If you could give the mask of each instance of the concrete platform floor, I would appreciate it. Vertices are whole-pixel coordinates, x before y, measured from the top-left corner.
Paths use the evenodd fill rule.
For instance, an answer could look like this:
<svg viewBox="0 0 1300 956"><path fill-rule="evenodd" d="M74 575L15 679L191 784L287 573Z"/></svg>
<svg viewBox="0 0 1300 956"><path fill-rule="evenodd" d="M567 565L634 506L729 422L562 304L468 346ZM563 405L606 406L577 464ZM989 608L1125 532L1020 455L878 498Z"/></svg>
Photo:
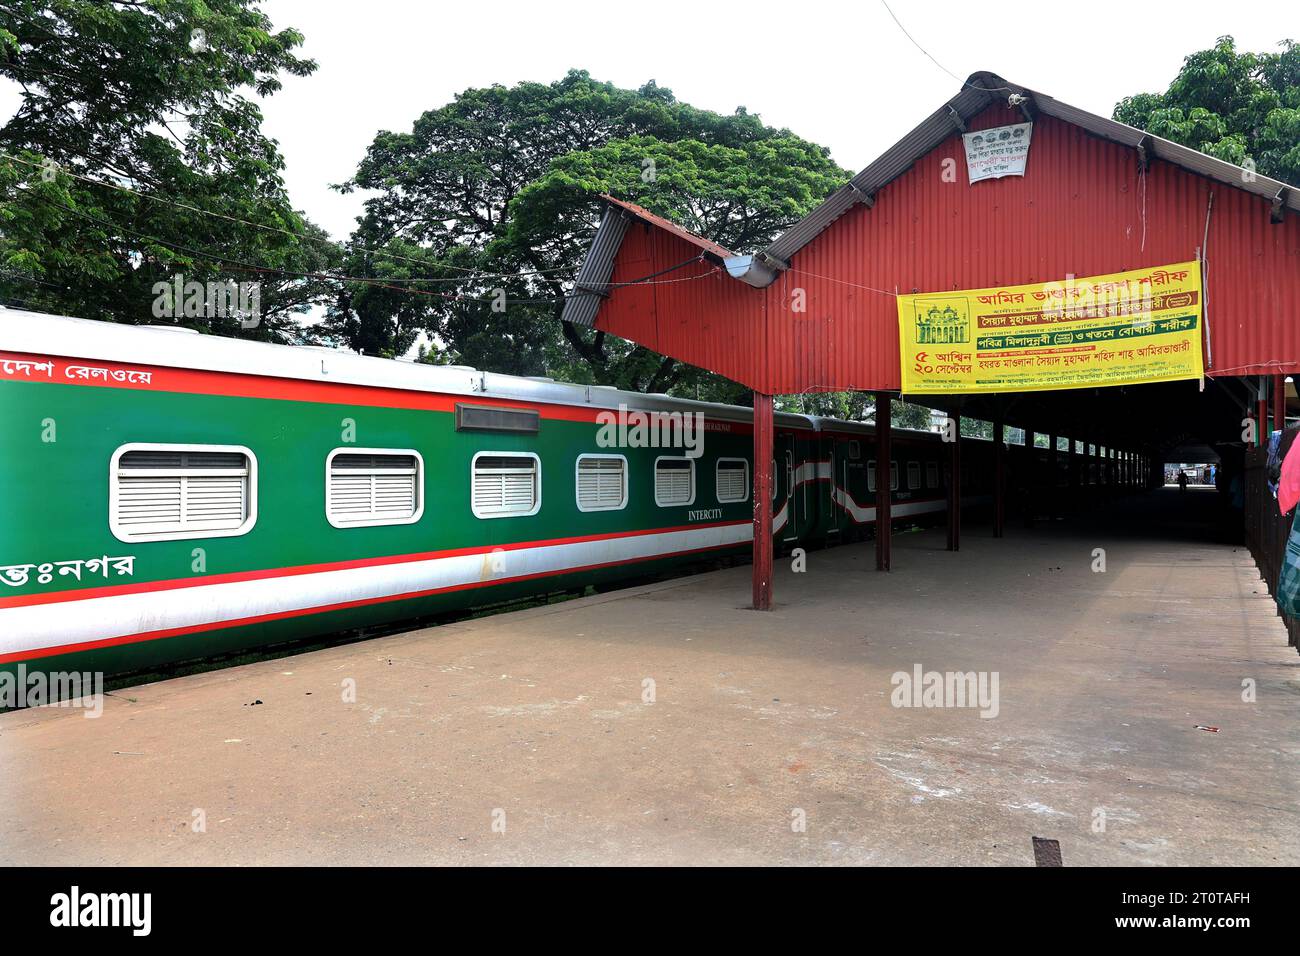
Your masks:
<svg viewBox="0 0 1300 956"><path fill-rule="evenodd" d="M97 721L63 709L0 716L0 862L38 864L1032 864L1031 836L1059 839L1065 864L1300 864L1300 665L1246 551L1205 540L1213 493L1163 491L1116 506L1103 516L1028 530L1012 525L1003 541L970 527L960 555L945 553L943 529L896 537L893 573L876 574L871 544L809 553L804 574L779 561L774 613L748 611L749 571L746 567L116 691ZM987 720L972 708L893 708L891 674L924 670L998 672L999 712ZM356 703L341 700L346 678L356 680ZM1106 572L1090 570L1098 547L1106 549ZM1244 679L1255 681L1256 701L1242 701ZM654 703L642 702L646 679L654 681Z"/></svg>

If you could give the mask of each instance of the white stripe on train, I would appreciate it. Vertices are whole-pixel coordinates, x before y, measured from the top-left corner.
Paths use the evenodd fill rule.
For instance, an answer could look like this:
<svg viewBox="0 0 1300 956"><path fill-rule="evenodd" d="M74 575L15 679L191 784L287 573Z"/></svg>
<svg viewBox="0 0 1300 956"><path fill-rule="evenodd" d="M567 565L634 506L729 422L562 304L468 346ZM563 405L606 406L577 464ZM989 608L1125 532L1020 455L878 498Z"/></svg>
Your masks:
<svg viewBox="0 0 1300 956"><path fill-rule="evenodd" d="M681 553L742 544L752 540L752 522L734 524L433 559L100 597L0 610L0 655L16 654L173 629L197 628L270 615L308 611L359 601L393 598L408 594L562 573L568 570L636 561ZM876 508L859 506L844 490L834 486L835 501L861 523L874 521ZM899 517L945 510L944 500L894 504L893 514ZM806 463L799 481L830 479L828 463ZM789 511L785 504L774 518L775 532L785 526Z"/></svg>
<svg viewBox="0 0 1300 956"><path fill-rule="evenodd" d="M374 599L393 598L405 594L559 573L572 569L639 560L752 541L752 522L735 524L434 559L109 596L0 610L0 656L158 631L201 626Z"/></svg>

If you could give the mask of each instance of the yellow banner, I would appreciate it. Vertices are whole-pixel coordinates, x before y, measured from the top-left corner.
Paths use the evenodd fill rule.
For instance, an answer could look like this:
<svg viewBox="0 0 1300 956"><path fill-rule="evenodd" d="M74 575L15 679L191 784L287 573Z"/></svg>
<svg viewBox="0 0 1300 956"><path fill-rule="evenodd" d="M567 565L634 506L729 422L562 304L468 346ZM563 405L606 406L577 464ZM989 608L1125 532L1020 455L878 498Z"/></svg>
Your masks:
<svg viewBox="0 0 1300 956"><path fill-rule="evenodd" d="M1041 390L1120 385L1198 378L1203 374L1201 338L1202 306L1201 277L1197 261L1087 278L1018 286L898 296L902 392L917 394Z"/></svg>

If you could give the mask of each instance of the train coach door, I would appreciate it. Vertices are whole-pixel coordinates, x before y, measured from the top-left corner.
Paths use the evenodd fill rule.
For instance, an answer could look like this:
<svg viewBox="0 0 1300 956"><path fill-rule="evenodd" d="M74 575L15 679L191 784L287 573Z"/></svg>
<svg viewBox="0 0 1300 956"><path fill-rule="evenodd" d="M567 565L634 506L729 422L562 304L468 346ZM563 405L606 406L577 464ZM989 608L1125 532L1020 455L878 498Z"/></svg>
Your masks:
<svg viewBox="0 0 1300 956"><path fill-rule="evenodd" d="M794 460L793 440L791 437L784 452L787 520L782 532L782 540L787 542L798 540L798 524L800 513L802 509L796 506L797 496L800 490L796 485L796 472Z"/></svg>

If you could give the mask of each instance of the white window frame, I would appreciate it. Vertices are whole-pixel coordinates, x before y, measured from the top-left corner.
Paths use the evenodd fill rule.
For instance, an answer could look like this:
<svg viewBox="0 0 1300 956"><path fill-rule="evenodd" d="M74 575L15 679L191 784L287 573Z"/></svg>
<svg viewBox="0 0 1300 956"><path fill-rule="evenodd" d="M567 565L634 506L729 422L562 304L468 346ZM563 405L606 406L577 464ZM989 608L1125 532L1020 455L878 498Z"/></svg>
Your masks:
<svg viewBox="0 0 1300 956"><path fill-rule="evenodd" d="M890 492L899 490L899 465L897 459L890 459ZM867 462L868 474L868 492L873 493L877 490L876 479L876 459L871 459Z"/></svg>
<svg viewBox="0 0 1300 956"><path fill-rule="evenodd" d="M332 450L326 458L325 467L325 510L327 519L331 526L340 529L412 524L418 522L422 517L425 505L424 485L425 481L424 459L417 450L408 448L395 449L391 448L363 448L348 446L342 446ZM399 455L412 456L416 462L416 510L412 516L399 518L372 518L356 521L338 521L330 511L333 484L332 465L334 458L341 454L374 455Z"/></svg>
<svg viewBox="0 0 1300 956"><path fill-rule="evenodd" d="M907 490L919 490L923 488L923 475L920 462L915 460L909 460L907 463ZM913 469L915 469L915 483L913 483Z"/></svg>
<svg viewBox="0 0 1300 956"><path fill-rule="evenodd" d="M542 499L542 470L538 453L510 450L478 451L472 458L470 468L470 496L471 510L475 517L482 519L516 518L536 515L540 510ZM536 465L535 489L536 493L533 508L526 512L480 512L474 502L474 480L478 460L483 457L528 457L533 459Z"/></svg>
<svg viewBox="0 0 1300 956"><path fill-rule="evenodd" d="M749 501L752 478L748 460L740 457L719 457L715 464L715 495L719 504L740 503ZM744 472L744 496L739 498L723 498L718 492L718 472L722 469L723 463L738 462L742 465Z"/></svg>
<svg viewBox="0 0 1300 956"><path fill-rule="evenodd" d="M696 495L696 460L688 456L665 456L656 457L654 464L654 490L655 502L657 506L666 508L677 507L689 507L695 503ZM665 503L660 501L657 475L660 462L665 460L685 461L689 464L690 485L691 491L690 498L684 502L673 502Z"/></svg>
<svg viewBox="0 0 1300 956"><path fill-rule="evenodd" d="M621 454L597 453L583 453L578 456L575 462L575 500L578 510L582 512L618 511L626 508L629 500L630 490L630 468L626 456ZM581 462L588 459L610 459L622 461L623 495L621 502L617 505L606 505L586 506L581 502L578 489L581 470Z"/></svg>
<svg viewBox="0 0 1300 956"><path fill-rule="evenodd" d="M136 443L123 444L114 451L109 464L109 528L114 537L123 542L133 544L168 541L241 536L250 532L257 522L258 460L252 449L242 445L192 444L182 443ZM133 451L145 451L238 453L246 456L248 461L247 490L247 515L244 522L237 529L187 531L159 534L144 534L124 528L118 521L120 460L126 454Z"/></svg>

